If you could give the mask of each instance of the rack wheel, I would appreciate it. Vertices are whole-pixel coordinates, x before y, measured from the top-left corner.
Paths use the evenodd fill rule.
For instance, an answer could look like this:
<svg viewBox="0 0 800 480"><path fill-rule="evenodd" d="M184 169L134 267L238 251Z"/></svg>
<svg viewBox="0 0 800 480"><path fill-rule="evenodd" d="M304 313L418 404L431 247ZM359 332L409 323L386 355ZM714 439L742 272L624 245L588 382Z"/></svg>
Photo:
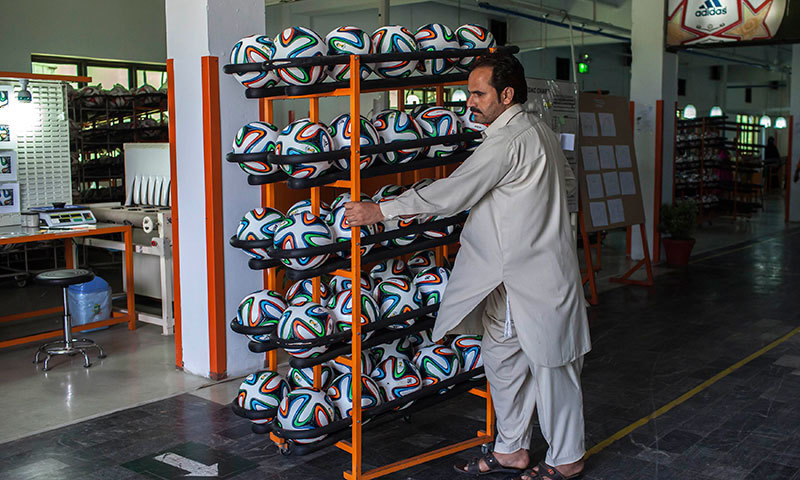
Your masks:
<svg viewBox="0 0 800 480"><path fill-rule="evenodd" d="M28 281L28 277L20 275L13 278L16 283L17 287L22 288L23 288L27 285Z"/></svg>
<svg viewBox="0 0 800 480"><path fill-rule="evenodd" d="M291 445L290 441L285 443L277 445L278 448L282 456L290 456L291 454Z"/></svg>
<svg viewBox="0 0 800 480"><path fill-rule="evenodd" d="M481 453L484 455L488 454L488 453L493 451L493 441L492 443L488 443L484 444L481 445Z"/></svg>

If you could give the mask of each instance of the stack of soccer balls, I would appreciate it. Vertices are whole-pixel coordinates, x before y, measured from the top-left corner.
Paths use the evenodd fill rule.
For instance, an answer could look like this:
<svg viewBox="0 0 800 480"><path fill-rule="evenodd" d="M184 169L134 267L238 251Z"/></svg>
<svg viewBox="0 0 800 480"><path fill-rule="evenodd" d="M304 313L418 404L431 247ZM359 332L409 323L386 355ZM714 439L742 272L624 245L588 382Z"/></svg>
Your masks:
<svg viewBox="0 0 800 480"><path fill-rule="evenodd" d="M415 33L404 27L396 25L381 27L370 35L361 29L353 26L342 26L331 31L324 39L308 27L292 27L284 29L273 40L265 35L254 35L243 38L234 45L230 57L231 64L260 63L273 60L306 58L331 55L407 53L421 51L437 51L490 48L495 46L495 41L491 33L482 26L471 24L463 25L454 31L445 25L433 23L421 26ZM346 63L327 67L319 66L285 67L266 71L239 73L233 75L246 88L268 88L283 84L300 86L315 84L329 77L334 81L346 81L350 79L350 64ZM462 71L469 71L476 57L438 59L388 61L361 65L359 74L363 81L374 71L380 78L404 78L417 71L426 75L438 75L446 73L455 68Z"/></svg>

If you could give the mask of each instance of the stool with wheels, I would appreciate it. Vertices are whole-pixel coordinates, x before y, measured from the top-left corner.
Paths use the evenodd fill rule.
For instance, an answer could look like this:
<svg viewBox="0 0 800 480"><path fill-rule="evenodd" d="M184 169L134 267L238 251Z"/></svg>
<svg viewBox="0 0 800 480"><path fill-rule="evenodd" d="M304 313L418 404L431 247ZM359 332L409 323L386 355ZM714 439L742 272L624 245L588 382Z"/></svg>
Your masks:
<svg viewBox="0 0 800 480"><path fill-rule="evenodd" d="M91 364L85 350L93 348L98 350L98 358L106 358L103 349L91 339L83 338L73 338L72 333L71 317L68 304L67 289L69 285L84 283L92 280L94 276L93 272L83 269L60 269L42 272L35 276L35 282L44 285L61 287L63 291L63 298L64 314L63 319L64 339L47 343L39 347L35 355L34 363L39 364L41 354L46 354L43 371L49 370L49 361L53 355L67 355L72 356L78 353L82 354L84 358L84 367L89 368Z"/></svg>

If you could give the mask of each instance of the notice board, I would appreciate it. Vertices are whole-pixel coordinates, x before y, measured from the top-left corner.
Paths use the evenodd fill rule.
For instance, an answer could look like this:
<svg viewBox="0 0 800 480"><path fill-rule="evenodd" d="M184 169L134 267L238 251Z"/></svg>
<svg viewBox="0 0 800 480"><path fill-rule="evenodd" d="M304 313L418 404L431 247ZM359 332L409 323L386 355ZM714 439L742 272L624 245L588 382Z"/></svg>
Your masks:
<svg viewBox="0 0 800 480"><path fill-rule="evenodd" d="M587 93L581 93L579 99L579 149L580 167L578 171L580 202L588 232L604 230L641 224L645 220L629 111L628 98Z"/></svg>

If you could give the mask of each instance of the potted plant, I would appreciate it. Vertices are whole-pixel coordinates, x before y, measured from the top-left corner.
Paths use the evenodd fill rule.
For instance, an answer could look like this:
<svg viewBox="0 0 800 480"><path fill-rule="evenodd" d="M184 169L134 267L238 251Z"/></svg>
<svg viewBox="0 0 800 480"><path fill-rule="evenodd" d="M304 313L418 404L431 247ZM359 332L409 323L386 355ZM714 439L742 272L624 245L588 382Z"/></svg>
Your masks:
<svg viewBox="0 0 800 480"><path fill-rule="evenodd" d="M699 211L697 202L693 200L680 200L671 205L665 204L661 207L659 231L666 236L662 240L665 249L668 265L678 267L687 265L691 252L696 240L692 236L697 224Z"/></svg>

